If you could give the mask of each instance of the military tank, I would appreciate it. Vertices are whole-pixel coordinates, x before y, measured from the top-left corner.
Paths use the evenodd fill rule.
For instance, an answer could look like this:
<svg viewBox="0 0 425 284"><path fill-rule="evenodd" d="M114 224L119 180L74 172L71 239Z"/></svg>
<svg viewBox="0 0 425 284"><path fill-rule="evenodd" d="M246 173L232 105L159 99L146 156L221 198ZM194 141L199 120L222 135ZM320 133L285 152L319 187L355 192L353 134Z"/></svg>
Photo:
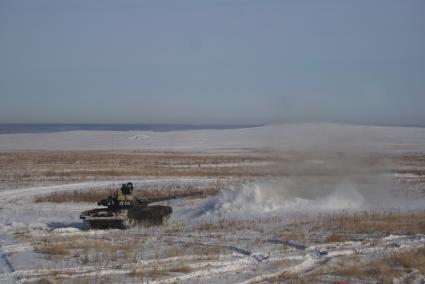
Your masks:
<svg viewBox="0 0 425 284"><path fill-rule="evenodd" d="M172 207L160 205L149 205L152 203L198 195L201 193L199 192L184 194L180 194L163 197L146 199L138 198L133 195L133 184L129 182L128 184L123 184L120 190L118 190L112 195L105 199L99 201L97 206L105 206L102 208L96 208L91 210L85 211L80 214L80 218L91 228L97 228L101 229L110 228L116 228L125 229L133 227L137 225L161 225L173 212Z"/></svg>

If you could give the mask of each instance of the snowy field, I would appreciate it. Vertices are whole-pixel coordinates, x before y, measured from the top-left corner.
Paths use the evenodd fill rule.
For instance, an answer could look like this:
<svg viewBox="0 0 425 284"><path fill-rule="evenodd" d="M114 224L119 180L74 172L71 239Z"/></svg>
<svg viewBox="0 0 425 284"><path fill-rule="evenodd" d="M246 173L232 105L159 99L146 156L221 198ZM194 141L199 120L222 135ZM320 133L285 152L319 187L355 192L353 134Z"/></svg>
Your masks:
<svg viewBox="0 0 425 284"><path fill-rule="evenodd" d="M425 277L425 128L373 127L331 124L292 124L243 129L163 132L122 132L84 131L38 134L0 134L0 283L36 283L40 280L63 283L332 283L339 281L354 283L424 283ZM132 181L138 194L168 194L174 190L206 192L204 196L167 202L175 209L171 219L163 226L134 228L127 230L90 230L79 219L80 212L96 206L82 192L100 193L106 188L115 188L127 181Z"/></svg>
<svg viewBox="0 0 425 284"><path fill-rule="evenodd" d="M424 150L425 128L390 127L361 126L338 124L315 124L298 124L274 125L242 129L212 130L176 131L164 132L138 131L121 132L117 131L76 131L52 133L6 134L0 134L0 150L119 150L187 150L191 151L202 150L231 150L267 148L277 148L281 150L302 150L332 147L332 151L337 147L352 147L358 150L381 151L389 150L394 151L400 150L407 151Z"/></svg>

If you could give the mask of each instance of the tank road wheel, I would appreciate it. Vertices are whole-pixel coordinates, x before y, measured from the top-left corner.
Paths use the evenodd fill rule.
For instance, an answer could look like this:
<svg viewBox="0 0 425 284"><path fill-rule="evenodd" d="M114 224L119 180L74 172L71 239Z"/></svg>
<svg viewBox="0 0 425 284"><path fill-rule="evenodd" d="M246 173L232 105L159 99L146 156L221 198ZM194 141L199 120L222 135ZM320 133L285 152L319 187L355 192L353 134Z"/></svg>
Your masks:
<svg viewBox="0 0 425 284"><path fill-rule="evenodd" d="M86 220L84 220L84 223L85 227L89 228L87 229L92 229L91 224L91 222Z"/></svg>
<svg viewBox="0 0 425 284"><path fill-rule="evenodd" d="M151 217L143 219L142 223L144 227L156 226L161 224L161 219L162 221L161 217L155 217L157 216L153 217L151 215Z"/></svg>
<svg viewBox="0 0 425 284"><path fill-rule="evenodd" d="M128 219L123 221L122 221L121 225L121 229L128 229L134 227L136 224L136 220L134 219Z"/></svg>
<svg viewBox="0 0 425 284"><path fill-rule="evenodd" d="M128 223L129 227L133 227L136 226L137 222L136 219L130 218L132 219L128 219Z"/></svg>
<svg viewBox="0 0 425 284"><path fill-rule="evenodd" d="M169 216L165 215L161 216L159 216L152 219L152 224L156 226L161 225L163 225L167 220Z"/></svg>
<svg viewBox="0 0 425 284"><path fill-rule="evenodd" d="M165 225L168 224L169 220L171 215L166 215L162 216L162 219L161 224Z"/></svg>

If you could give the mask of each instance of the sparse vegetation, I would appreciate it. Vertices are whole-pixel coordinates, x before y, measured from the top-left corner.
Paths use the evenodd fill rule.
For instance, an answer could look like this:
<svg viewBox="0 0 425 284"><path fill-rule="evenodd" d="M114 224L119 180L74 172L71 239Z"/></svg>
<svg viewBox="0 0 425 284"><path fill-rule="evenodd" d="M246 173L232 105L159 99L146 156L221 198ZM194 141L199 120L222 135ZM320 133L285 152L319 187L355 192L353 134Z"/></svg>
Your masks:
<svg viewBox="0 0 425 284"><path fill-rule="evenodd" d="M295 230L291 232L284 232L280 235L281 239L287 240L298 241L305 241L305 237L304 233L300 231L295 231Z"/></svg>
<svg viewBox="0 0 425 284"><path fill-rule="evenodd" d="M127 261L131 259L136 251L140 251L143 240L144 239L124 236L109 238L108 239L102 238L93 238L78 236L73 236L69 237L57 237L53 240L49 238L33 239L33 246L35 251L46 255L53 258L62 258L66 256L71 256L78 257L86 262L91 261L86 256L91 255L104 259L115 260L119 258L125 258ZM137 250L132 249L137 246ZM92 261L96 261L95 257Z"/></svg>
<svg viewBox="0 0 425 284"><path fill-rule="evenodd" d="M34 246L34 250L37 252L41 253L46 254L53 257L62 257L69 254L69 248L65 245L62 243L51 243L43 242Z"/></svg>
<svg viewBox="0 0 425 284"><path fill-rule="evenodd" d="M205 197L217 194L221 190L222 184L218 182L213 185L195 187L193 184L166 184L159 186L156 184L146 184L135 189L136 191L135 195L144 198L155 198L178 194L191 193L200 191L202 195L197 195L196 198ZM108 196L113 194L115 190L111 187L101 189L83 190L56 192L46 195L40 195L35 197L34 202L51 202L55 203L74 202L96 202L107 197Z"/></svg>
<svg viewBox="0 0 425 284"><path fill-rule="evenodd" d="M86 180L96 180L109 179L113 177L160 176L228 176L251 177L268 175L271 171L269 166L255 163L265 161L265 157L261 157L254 153L242 155L227 154L201 154L170 152L108 151L20 151L10 152L0 152L0 183L15 186L44 182L55 183Z"/></svg>
<svg viewBox="0 0 425 284"><path fill-rule="evenodd" d="M173 268L169 270L170 272L187 273L191 272L192 270L192 268L190 266L186 265L180 265L180 266Z"/></svg>
<svg viewBox="0 0 425 284"><path fill-rule="evenodd" d="M128 274L132 277L139 279L143 279L145 277L146 273L144 270L140 269L134 269Z"/></svg>
<svg viewBox="0 0 425 284"><path fill-rule="evenodd" d="M321 266L314 270L304 274L292 273L285 272L267 280L273 283L281 283L281 282L298 284L307 283L328 283L332 278L332 283L355 283L359 282L372 283L393 283L395 278L408 277L400 283L412 283L408 276L411 272L416 270L420 273L424 274L425 266L425 248L421 248L416 250L405 250L366 260L362 259L358 256L346 256L338 258L330 264ZM414 272L411 276L415 276Z"/></svg>
<svg viewBox="0 0 425 284"><path fill-rule="evenodd" d="M255 270L248 276L269 272L274 275L264 281L280 283L312 283L329 281L329 275L338 279L358 279L362 281L392 282L394 277L400 277L413 269L425 275L425 248L399 251L397 246L386 246L383 238L391 234L416 235L425 233L425 211L411 211L387 211L341 212L318 215L306 214L290 216L225 216L200 219L194 222L177 218L160 227L140 227L125 231L76 231L75 235L45 228L42 234L34 234L34 230L23 224L15 227L15 238L23 243L29 243L47 262L60 264L48 275L60 280L72 276L75 271L63 272L62 267L69 264L74 267L96 267L99 275L80 273L81 281L96 279L105 279L101 272L117 269L126 275L116 276L117 282L123 277L133 277L132 281L176 279L184 274L196 275L198 271L213 270L225 263L229 266L236 262L234 273L238 275L241 264ZM205 182L192 182L140 183L135 188L135 194L147 198L200 191L207 197L225 190L231 183L252 180L251 176L262 176L271 167L262 165L246 167L247 164L274 160L266 155L262 157L256 153L240 155L198 155L194 153L116 152L89 151L85 152L25 152L0 154L0 175L4 184L19 176L21 184L33 182L59 183L73 181L106 180L113 176L130 177L129 181L143 175L160 176L204 176L227 177ZM285 269L301 264L311 252L303 248L317 248L317 253L341 249L348 251L358 243L371 248L381 247L379 253L366 255L332 256L331 260L302 273L282 272ZM34 202L95 202L110 195L120 186L118 181L116 186L41 194L35 197ZM269 171L270 175L278 173L294 173L302 177L312 174L322 177L334 170L316 166L300 171L288 168L285 163L309 158L294 155L287 160L282 159L280 167ZM12 247L6 254L13 257L22 253ZM50 204L35 204L41 207L50 207ZM189 199L188 204L193 205L197 201ZM5 166L6 162L11 163L11 170ZM21 173L9 174L18 168ZM251 263L261 263L261 267ZM277 276L274 272L282 273Z"/></svg>
<svg viewBox="0 0 425 284"><path fill-rule="evenodd" d="M385 283L391 283L395 277L400 277L409 273L413 269L417 269L421 274L425 273L425 248L414 250L408 250L402 251L385 256L376 258L369 261L362 261L358 258L348 257L341 258L335 265L331 266L330 271L326 272L339 276L351 277L364 280L371 279L378 279Z"/></svg>
<svg viewBox="0 0 425 284"><path fill-rule="evenodd" d="M163 276L168 275L168 271L160 267L160 265L155 265L154 267L148 268L138 268L134 269L130 272L130 276L134 277L135 278L142 279L146 277L151 278L153 277L154 278Z"/></svg>
<svg viewBox="0 0 425 284"><path fill-rule="evenodd" d="M403 212L404 211L399 212L389 211L385 212L363 211L364 212L346 213L335 213L318 218L318 228L322 228L336 235L341 234L360 234L362 233L383 235L384 234L421 234L425 233L425 211Z"/></svg>
<svg viewBox="0 0 425 284"><path fill-rule="evenodd" d="M36 202L51 202L55 203L74 202L95 202L108 196L113 194L113 189L95 189L93 190L84 190L60 192L56 192L46 195L40 195L35 197L34 200Z"/></svg>
<svg viewBox="0 0 425 284"><path fill-rule="evenodd" d="M221 219L208 222L204 222L199 224L195 226L195 229L200 231L217 232L235 231L246 230L261 230L261 225L262 225L261 221L265 221L270 222L269 218L264 220L258 219L248 219L242 220L221 218Z"/></svg>
<svg viewBox="0 0 425 284"><path fill-rule="evenodd" d="M346 235L338 234L333 233L326 237L327 238L323 241L327 243L332 242L342 242L347 241L347 237Z"/></svg>
<svg viewBox="0 0 425 284"><path fill-rule="evenodd" d="M415 250L406 251L402 251L397 253L392 254L390 257L390 263L394 264L395 265L400 266L406 269L412 269L410 268L418 269L421 273L425 275L425 247L423 247L423 248Z"/></svg>

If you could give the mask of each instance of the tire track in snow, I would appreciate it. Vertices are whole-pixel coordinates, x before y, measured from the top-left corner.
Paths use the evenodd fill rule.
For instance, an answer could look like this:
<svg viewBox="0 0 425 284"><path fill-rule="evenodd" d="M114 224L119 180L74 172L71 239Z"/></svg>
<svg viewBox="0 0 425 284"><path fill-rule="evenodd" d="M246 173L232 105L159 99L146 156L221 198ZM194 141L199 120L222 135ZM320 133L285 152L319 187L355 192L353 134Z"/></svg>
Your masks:
<svg viewBox="0 0 425 284"><path fill-rule="evenodd" d="M157 259L146 261L140 261L136 263L128 263L124 264L120 263L113 263L104 267L94 266L85 266L50 269L44 269L22 270L16 271L10 274L22 281L35 281L47 276L54 275L58 278L62 279L77 278L81 278L93 276L119 274L128 274L137 269L139 269L145 273L148 273L155 270L158 265L162 267L173 268L172 264L191 261L196 261L199 263L194 263L190 265L194 269L198 268L216 266L232 266L238 260L229 260L231 261L222 260L208 261L211 257L194 255L190 256L173 257L162 259Z"/></svg>
<svg viewBox="0 0 425 284"><path fill-rule="evenodd" d="M6 252L4 252L2 248L1 250L0 265L0 271L2 274L0 275L0 279L1 283L12 283L16 282L16 279L12 276L15 271L15 269L11 262L10 262Z"/></svg>

